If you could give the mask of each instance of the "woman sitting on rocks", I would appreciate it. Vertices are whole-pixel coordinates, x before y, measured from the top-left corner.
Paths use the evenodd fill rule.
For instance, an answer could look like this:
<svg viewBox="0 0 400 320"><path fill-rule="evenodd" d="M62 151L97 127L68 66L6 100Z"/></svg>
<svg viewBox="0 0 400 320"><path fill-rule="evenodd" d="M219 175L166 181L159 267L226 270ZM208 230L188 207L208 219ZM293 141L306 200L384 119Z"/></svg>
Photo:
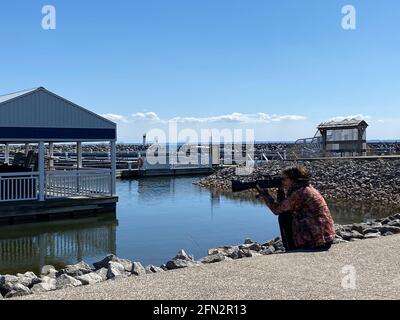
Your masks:
<svg viewBox="0 0 400 320"><path fill-rule="evenodd" d="M282 187L278 192L277 202L268 192L268 189L261 189L258 185L259 197L262 198L273 213L279 216L279 222L283 243L287 251L300 249L305 250L328 250L331 246L336 234L333 220L326 202L321 194L309 183L309 176L304 167L300 166L296 166L287 169L283 171L282 180Z"/></svg>

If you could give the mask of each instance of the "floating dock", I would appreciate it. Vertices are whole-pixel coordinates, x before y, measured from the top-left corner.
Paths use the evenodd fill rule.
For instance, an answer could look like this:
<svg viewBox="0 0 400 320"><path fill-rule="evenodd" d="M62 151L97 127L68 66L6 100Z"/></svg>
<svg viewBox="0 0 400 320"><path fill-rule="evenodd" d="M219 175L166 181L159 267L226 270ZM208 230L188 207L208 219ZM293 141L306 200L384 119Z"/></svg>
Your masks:
<svg viewBox="0 0 400 320"><path fill-rule="evenodd" d="M171 168L165 169L154 169L140 170L136 169L128 170L117 170L117 177L121 179L127 179L149 177L159 177L172 176L170 177L179 176L202 175L206 175L214 173L214 169L210 167L199 167L197 168L183 168L169 169Z"/></svg>
<svg viewBox="0 0 400 320"><path fill-rule="evenodd" d="M74 217L100 213L111 212L116 211L116 204L118 201L118 197L111 196L109 197L100 197L96 198L82 197L58 199L54 199L41 202L35 200L33 201L17 201L0 203L0 222L5 223L10 223L28 220L44 220L64 217Z"/></svg>

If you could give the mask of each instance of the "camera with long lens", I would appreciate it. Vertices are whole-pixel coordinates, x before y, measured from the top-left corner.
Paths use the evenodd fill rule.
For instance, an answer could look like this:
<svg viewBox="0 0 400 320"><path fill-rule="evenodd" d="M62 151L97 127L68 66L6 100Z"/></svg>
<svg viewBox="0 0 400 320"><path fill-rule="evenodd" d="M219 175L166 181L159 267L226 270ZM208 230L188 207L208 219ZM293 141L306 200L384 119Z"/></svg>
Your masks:
<svg viewBox="0 0 400 320"><path fill-rule="evenodd" d="M232 192L238 192L247 190L251 189L255 189L258 184L262 189L279 188L282 186L282 178L279 176L275 176L273 177L269 176L265 178L265 179L252 181L250 182L246 182L238 180L232 180Z"/></svg>

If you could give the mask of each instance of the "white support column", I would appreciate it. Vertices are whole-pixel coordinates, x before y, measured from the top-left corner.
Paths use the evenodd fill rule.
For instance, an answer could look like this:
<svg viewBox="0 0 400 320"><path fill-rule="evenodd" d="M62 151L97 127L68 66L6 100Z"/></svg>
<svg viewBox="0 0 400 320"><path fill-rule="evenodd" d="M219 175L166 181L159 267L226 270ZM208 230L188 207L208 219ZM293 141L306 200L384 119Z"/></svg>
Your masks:
<svg viewBox="0 0 400 320"><path fill-rule="evenodd" d="M49 154L50 160L49 158L49 163L50 171L54 166L54 161L53 157L54 153L54 144L55 143L51 142L49 144Z"/></svg>
<svg viewBox="0 0 400 320"><path fill-rule="evenodd" d="M111 195L116 195L116 141L114 140L112 141L110 141L110 149L111 163Z"/></svg>
<svg viewBox="0 0 400 320"><path fill-rule="evenodd" d="M5 164L9 164L10 162L9 156L10 154L10 146L7 142L5 145Z"/></svg>
<svg viewBox="0 0 400 320"><path fill-rule="evenodd" d="M25 143L25 156L27 156L29 152L29 143Z"/></svg>
<svg viewBox="0 0 400 320"><path fill-rule="evenodd" d="M39 141L38 156L38 160L39 180L39 201L45 201L45 145L43 141L41 141L40 143Z"/></svg>
<svg viewBox="0 0 400 320"><path fill-rule="evenodd" d="M77 168L79 169L83 167L82 156L82 144L81 142L77 142Z"/></svg>

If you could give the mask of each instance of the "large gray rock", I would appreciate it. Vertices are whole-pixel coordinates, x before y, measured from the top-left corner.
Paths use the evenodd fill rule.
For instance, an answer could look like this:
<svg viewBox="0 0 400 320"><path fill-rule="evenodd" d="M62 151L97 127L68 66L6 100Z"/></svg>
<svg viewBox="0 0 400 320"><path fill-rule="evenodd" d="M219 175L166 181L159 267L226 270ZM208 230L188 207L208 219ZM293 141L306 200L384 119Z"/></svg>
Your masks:
<svg viewBox="0 0 400 320"><path fill-rule="evenodd" d="M364 229L364 235L366 235L370 233L375 233L379 232L379 228L366 228L368 229Z"/></svg>
<svg viewBox="0 0 400 320"><path fill-rule="evenodd" d="M199 265L199 263L189 260L176 259L174 260L169 261L166 263L166 267L170 270L179 269L184 268L191 267Z"/></svg>
<svg viewBox="0 0 400 320"><path fill-rule="evenodd" d="M158 273L166 271L163 269L163 268L152 265L151 267L150 265L150 270L154 273Z"/></svg>
<svg viewBox="0 0 400 320"><path fill-rule="evenodd" d="M61 274L56 280L56 289L62 289L72 287L77 287L82 285L82 283L78 280L66 274Z"/></svg>
<svg viewBox="0 0 400 320"><path fill-rule="evenodd" d="M380 230L381 234L386 234L384 233L390 232L394 234L400 233L400 227L392 226L391 226L385 225L387 226L383 226L379 228L379 232Z"/></svg>
<svg viewBox="0 0 400 320"><path fill-rule="evenodd" d="M275 242L275 240L271 240L263 244L262 245L262 249L266 248L267 247L273 246Z"/></svg>
<svg viewBox="0 0 400 320"><path fill-rule="evenodd" d="M157 273L160 272L164 272L164 270L160 268L153 265L148 265L150 266L146 266L145 269L147 274Z"/></svg>
<svg viewBox="0 0 400 320"><path fill-rule="evenodd" d="M344 240L348 241L353 237L353 233L352 232L344 231L339 231L337 234Z"/></svg>
<svg viewBox="0 0 400 320"><path fill-rule="evenodd" d="M280 250L281 251L285 251L285 248L281 239L278 239L280 240L275 241L273 247L274 245L274 247L276 251Z"/></svg>
<svg viewBox="0 0 400 320"><path fill-rule="evenodd" d="M354 230L360 233L360 234L364 233L364 230L370 227L367 224L363 223L356 223L352 225L352 230Z"/></svg>
<svg viewBox="0 0 400 320"><path fill-rule="evenodd" d="M34 293L40 293L45 292L52 291L57 289L56 283L56 279L53 278L48 276L44 276L41 278L42 282L34 285L31 290L33 294Z"/></svg>
<svg viewBox="0 0 400 320"><path fill-rule="evenodd" d="M228 255L227 256L232 259L236 259L234 260L241 258L240 249L237 247L232 247L231 249L227 251Z"/></svg>
<svg viewBox="0 0 400 320"><path fill-rule="evenodd" d="M266 255L274 254L275 252L276 251L274 246L272 245L269 246L264 249L260 251L261 254Z"/></svg>
<svg viewBox="0 0 400 320"><path fill-rule="evenodd" d="M398 219L390 221L387 225L390 226L400 227L400 220Z"/></svg>
<svg viewBox="0 0 400 320"><path fill-rule="evenodd" d="M253 255L251 251L249 250L251 249L239 249L238 255L240 259L241 258L252 257Z"/></svg>
<svg viewBox="0 0 400 320"><path fill-rule="evenodd" d="M12 288L5 296L5 298L21 297L24 296L32 294L31 290L27 287L19 283L15 283Z"/></svg>
<svg viewBox="0 0 400 320"><path fill-rule="evenodd" d="M133 264L131 273L134 275L138 276L145 275L146 273L146 271L142 264L139 262L134 262Z"/></svg>
<svg viewBox="0 0 400 320"><path fill-rule="evenodd" d="M42 276L46 276L55 277L57 272L56 268L54 266L50 265L44 265L41 270L41 274Z"/></svg>
<svg viewBox="0 0 400 320"><path fill-rule="evenodd" d="M124 266L124 270L127 272L131 272L133 265L133 264L130 260L126 259L119 259L115 262L117 262Z"/></svg>
<svg viewBox="0 0 400 320"><path fill-rule="evenodd" d="M181 260L194 261L194 257L192 255L188 255L182 248L182 251L181 249L173 259L174 260Z"/></svg>
<svg viewBox="0 0 400 320"><path fill-rule="evenodd" d="M106 281L107 280L107 276L108 270L107 268L102 268L100 269L95 271L95 273L101 277L102 279L102 281Z"/></svg>
<svg viewBox="0 0 400 320"><path fill-rule="evenodd" d="M250 250L259 252L262 248L261 244L257 243L253 243L249 248Z"/></svg>
<svg viewBox="0 0 400 320"><path fill-rule="evenodd" d="M201 263L207 264L220 262L225 260L226 258L226 256L222 254L212 254L214 255L210 255L201 259Z"/></svg>
<svg viewBox="0 0 400 320"><path fill-rule="evenodd" d="M76 277L79 276L92 272L92 271L89 265L83 261L80 262L74 265L68 265L63 269L57 272L57 277L63 274L66 274L72 277Z"/></svg>
<svg viewBox="0 0 400 320"><path fill-rule="evenodd" d="M107 275L107 279L114 279L119 278L125 276L125 269L123 265L117 262L110 261L108 266Z"/></svg>
<svg viewBox="0 0 400 320"><path fill-rule="evenodd" d="M25 286L26 287L31 288L36 284L40 283L42 280L36 276L33 272L27 272L23 274L18 273L17 276L19 279L19 283Z"/></svg>
<svg viewBox="0 0 400 320"><path fill-rule="evenodd" d="M165 271L168 271L168 267L167 269L166 264L163 264L159 267Z"/></svg>
<svg viewBox="0 0 400 320"><path fill-rule="evenodd" d="M364 235L364 239L366 239L377 238L381 236L380 232L376 232L378 233L368 233Z"/></svg>
<svg viewBox="0 0 400 320"><path fill-rule="evenodd" d="M116 261L118 259L114 254L110 254L105 257L105 258L100 261L96 262L93 263L94 268L97 270L101 269L102 268L108 268L109 262L112 261Z"/></svg>
<svg viewBox="0 0 400 320"><path fill-rule="evenodd" d="M221 246L223 247L213 248L208 250L208 255L221 254L227 256L231 255L234 251L238 251L239 248L236 246Z"/></svg>
<svg viewBox="0 0 400 320"><path fill-rule="evenodd" d="M93 263L94 266L96 270L103 268L108 268L109 264L109 262L116 262L124 266L124 270L130 272L131 272L132 268L132 263L130 260L124 259L119 258L113 254L109 254L102 260L98 262Z"/></svg>
<svg viewBox="0 0 400 320"><path fill-rule="evenodd" d="M336 234L334 241L333 239L333 244L336 244L348 242L348 241L345 240L341 237L337 235Z"/></svg>
<svg viewBox="0 0 400 320"><path fill-rule="evenodd" d="M83 285L89 285L97 283L104 281L103 280L102 276L94 272L93 272L80 276L76 277L77 281L78 279L82 284Z"/></svg>
<svg viewBox="0 0 400 320"><path fill-rule="evenodd" d="M19 283L19 279L17 276L9 275L2 275L4 276L0 276L0 293L4 296L12 290L13 290L14 285Z"/></svg>
<svg viewBox="0 0 400 320"><path fill-rule="evenodd" d="M359 232L355 230L354 229L351 233L351 238L354 239L364 239L363 233L362 235L360 232Z"/></svg>

